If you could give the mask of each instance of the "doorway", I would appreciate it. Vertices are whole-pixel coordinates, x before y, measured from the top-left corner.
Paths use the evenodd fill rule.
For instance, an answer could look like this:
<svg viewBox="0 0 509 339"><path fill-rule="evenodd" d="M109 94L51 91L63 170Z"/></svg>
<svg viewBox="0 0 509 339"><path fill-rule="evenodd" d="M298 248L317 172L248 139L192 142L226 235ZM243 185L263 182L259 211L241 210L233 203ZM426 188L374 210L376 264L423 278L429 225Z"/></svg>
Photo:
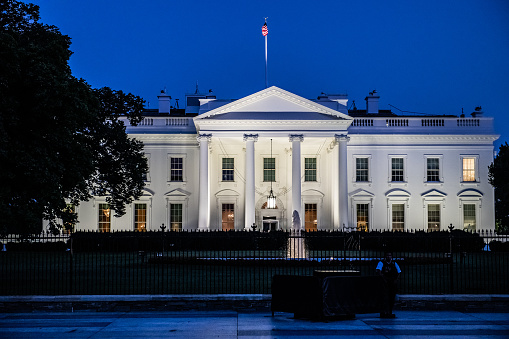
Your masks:
<svg viewBox="0 0 509 339"><path fill-rule="evenodd" d="M275 231L279 229L279 222L276 218L276 216L264 216L263 219L263 226L262 231L265 232Z"/></svg>

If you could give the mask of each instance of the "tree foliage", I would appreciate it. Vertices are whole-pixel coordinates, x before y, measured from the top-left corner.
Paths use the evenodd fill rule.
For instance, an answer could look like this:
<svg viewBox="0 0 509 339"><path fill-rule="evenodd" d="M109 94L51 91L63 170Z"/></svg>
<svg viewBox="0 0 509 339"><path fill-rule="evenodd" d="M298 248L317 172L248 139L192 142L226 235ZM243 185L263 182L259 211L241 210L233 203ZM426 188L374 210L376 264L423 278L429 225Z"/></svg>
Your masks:
<svg viewBox="0 0 509 339"><path fill-rule="evenodd" d="M499 151L493 162L489 167L489 182L495 189L495 213L497 224L497 231L500 233L505 233L509 232L509 144L506 142L500 146Z"/></svg>
<svg viewBox="0 0 509 339"><path fill-rule="evenodd" d="M142 143L127 136L121 117L126 116L134 126L142 120L143 99L132 94L107 88L93 89L84 80L73 77L68 62L71 55L69 37L60 33L59 28L39 22L39 6L14 0L0 2L0 179L0 230L11 232L35 232L41 229L42 218L50 220L50 226L57 226L57 218L64 222L73 222L77 219L72 209L67 208L67 203L77 204L96 195L105 195L117 217L125 214L125 206L140 196L144 185L143 176L147 169Z"/></svg>

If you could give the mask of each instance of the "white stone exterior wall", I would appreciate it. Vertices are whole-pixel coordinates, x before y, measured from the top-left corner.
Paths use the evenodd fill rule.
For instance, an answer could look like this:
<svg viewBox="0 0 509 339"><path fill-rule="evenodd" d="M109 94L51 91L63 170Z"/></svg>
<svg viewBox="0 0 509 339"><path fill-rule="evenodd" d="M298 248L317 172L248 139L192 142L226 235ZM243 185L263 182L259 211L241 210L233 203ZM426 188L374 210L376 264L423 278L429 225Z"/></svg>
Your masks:
<svg viewBox="0 0 509 339"><path fill-rule="evenodd" d="M391 230L391 204L402 203L405 207L405 229L427 229L427 204L440 204L440 229L445 230L451 224L458 229L463 229L463 203L476 204L477 230L494 230L494 191L488 181L488 166L493 160L493 143L497 138L493 131L493 119L484 117L476 118L439 117L437 126L427 118L410 117L401 125L393 120L375 116L368 119L351 117L346 114L300 97L276 87L272 87L247 97L204 112L193 118L183 117L147 117L140 126L126 126L130 136L143 141L149 164L149 171L144 195L127 209L126 215L120 218L112 218L111 230L134 230L134 204L147 203L147 230L159 230L163 223L167 228L170 223L170 203L183 203L182 229L187 230L205 229L220 230L222 226L221 204L234 204L236 230L250 229L245 220L253 209L258 230L262 229L263 217L277 217L279 229L292 230L292 212L295 195L293 174L297 172L293 166L294 145L300 145L300 187L302 228L304 228L304 203L318 204L318 229L354 229L356 224L356 204L369 204L369 230ZM97 197L77 207L79 222L77 230L98 230L98 204L105 201L105 197ZM263 182L263 158L269 158L272 138L272 155L276 160L276 180L271 184L279 209L262 209L270 190L271 182ZM429 155L440 159L440 182L426 183L426 159ZM462 182L462 160L464 156L476 158L476 182ZM171 156L184 158L184 177L182 182L171 182L169 176ZM391 156L404 158L404 182L391 182ZM355 157L367 157L369 165L368 182L356 182ZM317 159L317 182L304 182L304 159L308 157ZM234 181L224 182L221 177L222 157L234 158ZM246 168L246 135L256 135L254 143L254 168ZM254 172L255 190L254 206L246 206L246 192L250 190L246 183L250 170ZM208 168L208 187L201 187L199 168ZM208 205L208 218L200 219L200 203ZM205 134L210 142L200 143L196 138ZM200 162L207 153L208 159L205 167ZM346 142L346 152L341 153L341 142ZM291 135L298 135L301 141L296 141ZM207 144L206 152L199 149ZM347 184L342 192L342 182Z"/></svg>

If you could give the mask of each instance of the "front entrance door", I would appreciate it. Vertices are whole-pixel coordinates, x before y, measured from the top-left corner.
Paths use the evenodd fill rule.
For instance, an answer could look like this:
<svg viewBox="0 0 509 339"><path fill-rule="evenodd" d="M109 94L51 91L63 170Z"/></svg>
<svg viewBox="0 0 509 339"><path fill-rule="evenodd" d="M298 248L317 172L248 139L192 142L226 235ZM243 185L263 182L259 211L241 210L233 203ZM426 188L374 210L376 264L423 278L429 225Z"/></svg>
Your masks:
<svg viewBox="0 0 509 339"><path fill-rule="evenodd" d="M264 216L263 219L263 227L262 231L264 232L275 231L278 229L278 221L276 218L276 216Z"/></svg>

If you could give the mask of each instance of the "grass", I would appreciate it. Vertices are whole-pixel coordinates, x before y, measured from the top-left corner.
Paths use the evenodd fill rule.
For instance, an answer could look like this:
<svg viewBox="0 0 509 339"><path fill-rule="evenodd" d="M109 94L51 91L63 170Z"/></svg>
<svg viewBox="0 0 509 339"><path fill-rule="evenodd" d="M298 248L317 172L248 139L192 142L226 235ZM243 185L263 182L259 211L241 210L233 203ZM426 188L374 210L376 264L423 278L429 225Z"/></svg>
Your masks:
<svg viewBox="0 0 509 339"><path fill-rule="evenodd" d="M374 274L377 259L382 255L378 252L361 252L362 257L372 260L353 260L359 257L359 251L331 251L309 252L311 258L334 258L320 262L312 261L258 260L254 261L232 260L201 260L196 258L282 258L284 254L276 251L179 251L166 253L161 257L158 252L147 252L141 257L138 252L84 252L80 253L60 252L0 252L0 295L31 295L90 294L143 294L270 293L272 275L279 274L312 275L316 269L355 269L366 275ZM443 253L394 253L402 269L400 284L400 293L433 294L461 293L509 294L509 253L477 252L468 254L455 253L450 257ZM353 259L348 261L340 260L345 256Z"/></svg>

